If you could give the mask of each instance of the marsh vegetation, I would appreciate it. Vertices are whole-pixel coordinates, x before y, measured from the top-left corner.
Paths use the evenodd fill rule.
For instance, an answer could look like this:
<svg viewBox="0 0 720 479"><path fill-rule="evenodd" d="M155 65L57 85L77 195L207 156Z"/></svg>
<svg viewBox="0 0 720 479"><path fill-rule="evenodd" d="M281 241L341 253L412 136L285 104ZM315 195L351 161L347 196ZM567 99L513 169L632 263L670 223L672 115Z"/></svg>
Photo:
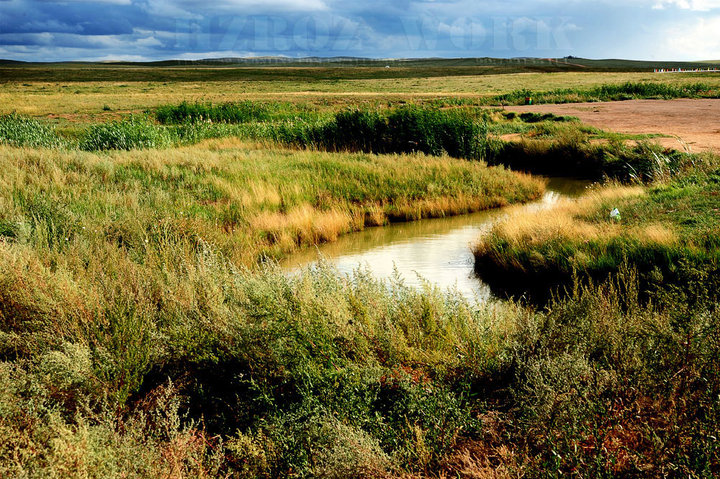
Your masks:
<svg viewBox="0 0 720 479"><path fill-rule="evenodd" d="M37 118L8 113L0 119L0 406L0 475L33 477L334 477L563 476L705 477L720 472L717 435L720 418L718 280L720 165L716 156L661 150L648 137L607 133L564 117L523 115L481 107L488 98L402 98L403 103L347 100L325 105L306 101L181 101L167 85L122 113L105 93L78 118ZM407 286L400 276L380 281L366 268L345 276L326 263L289 276L271 260L373 225L470 212L528 202L541 196L546 180L511 169L540 173L571 172L598 183L585 198L560 202L553 210L507 216L476 247L478 269L504 286L543 285L541 303L525 298L474 303L453 290ZM625 78L608 87L577 86L595 95L710 96L718 86L634 87ZM33 105L16 102L17 111L47 116L60 95L52 87ZM547 80L548 102L576 94L557 90L575 77ZM504 79L506 102L518 95L515 80ZM18 97L19 85L4 85L1 95Z"/></svg>

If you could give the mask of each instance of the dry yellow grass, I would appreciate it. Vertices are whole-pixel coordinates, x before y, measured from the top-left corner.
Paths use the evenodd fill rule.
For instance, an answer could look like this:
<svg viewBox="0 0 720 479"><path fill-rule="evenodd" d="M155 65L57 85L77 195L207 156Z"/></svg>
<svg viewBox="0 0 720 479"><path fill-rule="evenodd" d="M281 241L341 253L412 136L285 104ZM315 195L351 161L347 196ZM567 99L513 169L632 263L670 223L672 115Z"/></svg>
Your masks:
<svg viewBox="0 0 720 479"><path fill-rule="evenodd" d="M0 115L12 112L33 116L52 116L74 121L92 118L105 119L170 103L205 101L219 102L247 100L261 100L303 102L321 105L355 103L365 101L383 101L389 99L435 98L441 96L473 97L500 94L520 89L528 88L538 91L565 88L588 88L604 84L647 81L669 83L679 80L671 75L659 76L652 73L638 73L563 72L559 73L529 73L421 78L319 80L311 82L294 80L286 81L281 77L268 81L173 82L165 84L154 82L113 81L65 83L37 82L8 82L0 85ZM687 78L687 82L698 81L698 78ZM112 112L103 111L106 105ZM713 81L711 77L701 81Z"/></svg>
<svg viewBox="0 0 720 479"><path fill-rule="evenodd" d="M644 243L670 245L678 242L678 236L669 225L655 223L646 225L628 226L621 222L613 221L607 211L607 220L598 222L592 219L592 215L609 203L646 194L646 190L639 186L610 186L596 189L579 199L560 199L551 210L539 212L516 208L494 226L488 236L481 238L475 247L476 253L481 253L491 247L493 242L500 240L512 247L532 248L550 241L561 241L575 244L601 239L605 241L625 235Z"/></svg>

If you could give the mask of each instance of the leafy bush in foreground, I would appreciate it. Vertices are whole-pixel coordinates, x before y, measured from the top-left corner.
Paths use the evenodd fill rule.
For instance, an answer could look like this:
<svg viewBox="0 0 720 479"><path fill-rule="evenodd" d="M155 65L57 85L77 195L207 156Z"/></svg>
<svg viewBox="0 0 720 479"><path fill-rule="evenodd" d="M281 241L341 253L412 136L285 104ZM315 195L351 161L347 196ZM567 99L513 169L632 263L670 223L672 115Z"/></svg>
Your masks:
<svg viewBox="0 0 720 479"><path fill-rule="evenodd" d="M675 300L651 307L640 303L636 275L628 270L601 286L576 287L570 297L553 303L544 313L509 304L473 308L456 295L407 288L400 282L382 283L361 272L351 281L325 266L289 279L278 270L238 271L200 244L195 258L185 256L163 273L140 279L122 264L115 279L98 270L93 273L116 283L111 291L92 291L92 297L76 296L83 287L66 283L65 271L49 272L26 283L8 282L26 266L20 263L0 275L0 305L13 301L30 321L5 324L1 338L6 361L0 364L0 422L7 434L0 447L0 470L11 475L19 472L100 475L119 470L144 475L182 471L189 475L336 477L396 476L405 473L464 475L512 470L530 477L579 473L585 476L619 475L703 477L720 471L720 459L713 434L720 425L720 370L718 366L720 318L712 303L697 303L691 313ZM44 305L82 304L102 309L119 300L137 302L132 322L117 316L42 340L58 318L38 311ZM113 404L114 388L125 387L130 369L142 372L142 380L120 404ZM26 359L8 357L8 346L26 337L35 349ZM157 303L158 280L187 285ZM44 283L46 291L27 289ZM145 282L152 290L137 289Z"/></svg>

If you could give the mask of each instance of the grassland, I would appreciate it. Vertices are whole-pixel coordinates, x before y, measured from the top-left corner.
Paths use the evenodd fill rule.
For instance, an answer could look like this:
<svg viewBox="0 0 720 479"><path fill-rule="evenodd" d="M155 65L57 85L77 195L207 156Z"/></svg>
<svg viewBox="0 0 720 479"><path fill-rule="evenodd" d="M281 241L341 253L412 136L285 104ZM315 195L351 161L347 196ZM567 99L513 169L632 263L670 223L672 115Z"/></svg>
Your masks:
<svg viewBox="0 0 720 479"><path fill-rule="evenodd" d="M220 81L213 81L207 78L191 80L186 79L168 80L166 76L150 81L140 81L137 76L127 75L123 78L120 71L110 69L108 81L72 81L72 77L62 76L55 78L39 75L34 79L15 79L0 70L0 78L6 79L0 87L0 114L16 113L37 117L61 118L70 121L106 120L122 114L136 113L165 104L177 104L183 101L220 103L230 101L286 101L317 106L322 109L338 109L350 104L372 104L413 100L460 99L470 102L523 90L547 91L567 89L584 90L610 84L649 82L671 85L682 85L704 82L716 87L720 84L720 77L695 74L659 75L640 72L619 72L523 73L495 75L427 76L421 73L415 78L400 77L357 79L328 78L316 73L314 78L296 78L284 76L282 71L267 70L273 74L264 79L245 79L240 72L237 77Z"/></svg>
<svg viewBox="0 0 720 479"><path fill-rule="evenodd" d="M642 137L622 136L589 128L570 118L513 115L480 107L529 85L557 96L597 92L600 84L643 80L645 73L562 74L471 77L311 80L149 83L132 81L2 84L1 104L25 115L0 118L0 444L0 477L541 477L571 475L594 477L704 477L720 473L717 432L720 421L718 278L718 158L661 151ZM552 211L501 222L477 251L518 283L567 284L570 290L541 308L524 302L469 303L457 293L406 287L400 277L383 283L362 269L353 277L340 276L329 264L288 276L269 260L371 225L454 214L528 201L543 193L544 180L485 164L481 159L530 171L573 171L593 178L614 177L618 182ZM715 77L651 77L672 88L702 82L711 85L701 95L713 94ZM527 139L513 147L498 137L521 132ZM469 136L474 149L445 154ZM481 81L489 81L486 101L477 91ZM621 210L621 220L609 219L609 207Z"/></svg>

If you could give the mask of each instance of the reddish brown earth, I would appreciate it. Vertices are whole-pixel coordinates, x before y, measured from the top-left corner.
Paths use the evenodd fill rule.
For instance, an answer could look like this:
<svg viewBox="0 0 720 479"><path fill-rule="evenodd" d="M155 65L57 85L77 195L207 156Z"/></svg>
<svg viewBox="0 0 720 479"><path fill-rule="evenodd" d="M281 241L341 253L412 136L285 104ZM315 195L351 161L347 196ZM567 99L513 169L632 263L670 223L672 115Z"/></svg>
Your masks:
<svg viewBox="0 0 720 479"><path fill-rule="evenodd" d="M558 115L568 115L578 117L582 122L605 130L633 134L660 134L665 137L654 139L664 146L676 149L683 149L686 145L692 152L711 151L720 152L720 99L677 99L675 100L635 100L611 102L518 106L506 107L510 111L523 112L552 113Z"/></svg>

